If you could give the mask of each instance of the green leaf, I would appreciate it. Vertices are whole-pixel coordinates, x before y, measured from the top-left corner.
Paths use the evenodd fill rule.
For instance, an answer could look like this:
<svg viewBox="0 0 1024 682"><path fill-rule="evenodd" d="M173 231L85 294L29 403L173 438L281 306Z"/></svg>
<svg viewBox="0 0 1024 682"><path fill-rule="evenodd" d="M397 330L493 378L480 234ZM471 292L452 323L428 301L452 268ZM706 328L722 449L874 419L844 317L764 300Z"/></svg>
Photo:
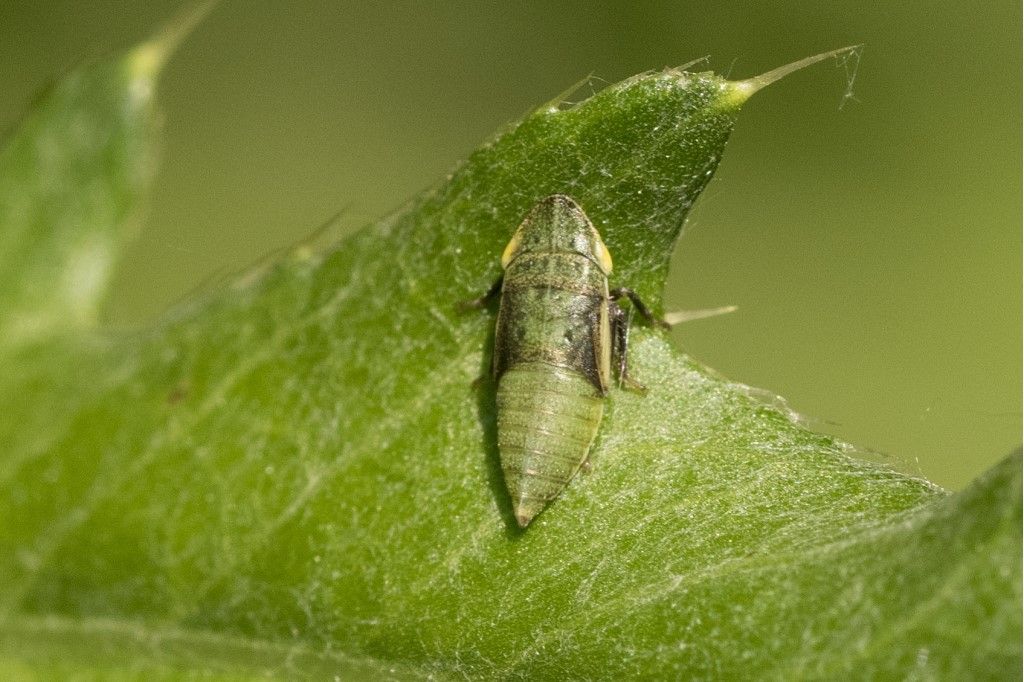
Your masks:
<svg viewBox="0 0 1024 682"><path fill-rule="evenodd" d="M42 96L0 153L0 343L19 344L63 330L91 326L96 322L117 257L133 228L154 167L154 92L158 71L173 49L210 8L208 3L192 8L151 41L120 57L103 60L77 69Z"/></svg>
<svg viewBox="0 0 1024 682"><path fill-rule="evenodd" d="M487 368L493 313L458 315L454 303L481 293L498 275L498 255L519 220L538 199L556 192L571 194L587 210L616 259L615 285L630 285L658 308L668 260L686 212L712 176L744 99L783 71L735 84L715 76L671 70L634 77L570 107L559 102L542 107L474 153L450 178L391 217L320 253L301 245L279 263L248 273L225 290L171 313L156 329L129 337L67 332L80 310L48 277L67 263L64 217L98 203L113 219L73 219L75 240L106 239L115 251L133 191L108 178L134 177L135 152L90 157L63 191L68 206L50 211L34 168L5 155L0 233L21 256L0 305L5 331L0 386L0 661L3 674L247 678L267 673L293 676L530 678L959 678L1015 675L1020 666L1020 462L1015 456L959 496L848 456L848 447L811 432L685 357L656 330L636 328L630 360L648 395L613 392L588 474L580 476L524 533L512 519L494 448L493 386L472 384ZM78 114L115 92L130 98L132 80L114 77L76 98L44 99L8 150L69 133ZM110 116L104 138L112 140L141 124ZM84 199L79 191L101 183L122 188ZM15 218L19 204L35 218L27 228ZM131 58L98 69L121 74Z"/></svg>

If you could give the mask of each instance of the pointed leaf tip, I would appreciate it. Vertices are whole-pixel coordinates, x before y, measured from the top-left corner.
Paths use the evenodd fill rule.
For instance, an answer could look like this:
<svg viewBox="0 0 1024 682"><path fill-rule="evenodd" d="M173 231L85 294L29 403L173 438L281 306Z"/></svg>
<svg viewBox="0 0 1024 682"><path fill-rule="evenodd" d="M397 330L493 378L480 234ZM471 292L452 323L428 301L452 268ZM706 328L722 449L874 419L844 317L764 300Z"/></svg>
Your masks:
<svg viewBox="0 0 1024 682"><path fill-rule="evenodd" d="M760 90L794 72L830 58L844 59L851 58L858 59L864 45L860 44L836 49L808 57L776 68L763 74L741 81L730 82L728 101L735 106L739 106ZM848 79L848 89L852 84L852 72Z"/></svg>
<svg viewBox="0 0 1024 682"><path fill-rule="evenodd" d="M728 305L715 308L706 309L674 311L666 313L663 320L670 326L674 326L682 323L717 316L728 314L736 311L739 307L735 305Z"/></svg>
<svg viewBox="0 0 1024 682"><path fill-rule="evenodd" d="M220 0L200 0L189 4L163 27L153 38L140 45L134 50L130 61L134 74L140 77L151 78L155 76L178 47L218 4Z"/></svg>

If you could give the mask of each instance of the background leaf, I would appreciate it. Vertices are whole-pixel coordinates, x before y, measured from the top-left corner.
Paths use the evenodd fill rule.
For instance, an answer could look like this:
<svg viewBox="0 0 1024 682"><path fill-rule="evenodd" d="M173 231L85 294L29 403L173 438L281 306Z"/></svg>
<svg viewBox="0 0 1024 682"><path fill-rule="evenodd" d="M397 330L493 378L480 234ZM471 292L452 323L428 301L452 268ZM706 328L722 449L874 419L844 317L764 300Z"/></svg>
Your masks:
<svg viewBox="0 0 1024 682"><path fill-rule="evenodd" d="M210 4L198 4L169 25L161 35L120 58L102 60L78 69L43 94L0 153L0 305L0 341L18 343L66 329L95 324L115 262L135 223L141 198L150 181L153 168L154 126L153 97L157 72L180 39L202 18Z"/></svg>
<svg viewBox="0 0 1024 682"><path fill-rule="evenodd" d="M486 365L492 316L455 314L454 302L481 292L497 276L497 254L526 210L547 193L570 193L587 209L616 259L616 284L628 284L657 304L671 250L687 210L714 171L745 93L742 84L672 70L629 79L569 108L544 106L478 151L444 183L390 219L362 231L323 254L302 245L281 262L251 272L223 292L179 310L151 332L129 337L37 335L6 345L0 385L0 433L9 445L0 473L0 640L13 671L68 654L93 671L254 675L265 671L310 676L328 668L351 674L515 677L734 676L998 676L1020 667L1020 476L1016 457L958 496L848 457L844 446L802 428L673 350L658 332L638 328L631 360L649 395L613 394L589 476L581 476L525 533L515 530L493 448L492 387L470 388ZM36 310L30 294L13 293L6 310ZM143 649L136 661L121 662L125 645ZM19 132L29 141L52 130Z"/></svg>
<svg viewBox="0 0 1024 682"><path fill-rule="evenodd" d="M114 259L151 168L150 158L152 65L144 49L121 60L106 62L75 71L42 99L0 155L0 239L0 327L6 342L50 331L54 327L92 323Z"/></svg>

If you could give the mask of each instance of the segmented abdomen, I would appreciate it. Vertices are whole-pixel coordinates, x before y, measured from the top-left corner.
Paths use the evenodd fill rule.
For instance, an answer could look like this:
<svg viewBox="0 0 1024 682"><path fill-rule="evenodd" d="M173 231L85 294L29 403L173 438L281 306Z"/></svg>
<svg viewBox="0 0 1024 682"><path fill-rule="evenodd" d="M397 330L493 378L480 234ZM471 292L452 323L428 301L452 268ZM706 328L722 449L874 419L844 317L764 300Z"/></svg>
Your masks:
<svg viewBox="0 0 1024 682"><path fill-rule="evenodd" d="M598 429L603 411L603 401L592 383L579 372L538 362L518 363L502 375L497 392L498 444L502 466L518 523L523 527L563 490L585 460Z"/></svg>

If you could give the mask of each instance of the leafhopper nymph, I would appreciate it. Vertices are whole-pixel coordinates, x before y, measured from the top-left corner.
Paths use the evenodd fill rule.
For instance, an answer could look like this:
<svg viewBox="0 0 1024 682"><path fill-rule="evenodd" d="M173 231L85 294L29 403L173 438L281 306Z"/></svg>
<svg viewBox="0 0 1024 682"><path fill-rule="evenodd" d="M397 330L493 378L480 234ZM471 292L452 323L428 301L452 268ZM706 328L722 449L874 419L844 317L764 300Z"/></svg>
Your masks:
<svg viewBox="0 0 1024 682"><path fill-rule="evenodd" d="M587 459L603 415L604 399L610 388L614 364L620 384L640 388L627 374L627 352L630 316L617 302L625 296L648 322L668 327L667 323L655 318L633 291L623 288L608 290L608 277L612 269L612 258L601 237L579 205L567 195L551 195L536 205L519 226L501 257L504 273L486 294L468 305L480 306L500 292L501 298L494 343L492 372L497 385L497 440L504 477L519 527L526 527L567 485Z"/></svg>

